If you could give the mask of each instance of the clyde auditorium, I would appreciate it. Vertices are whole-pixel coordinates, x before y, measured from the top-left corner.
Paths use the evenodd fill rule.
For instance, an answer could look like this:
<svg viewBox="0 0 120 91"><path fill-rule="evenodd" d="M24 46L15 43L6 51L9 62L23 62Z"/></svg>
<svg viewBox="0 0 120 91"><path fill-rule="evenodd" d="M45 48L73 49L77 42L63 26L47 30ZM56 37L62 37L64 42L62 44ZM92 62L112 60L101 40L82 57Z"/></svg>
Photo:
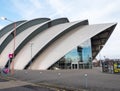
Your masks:
<svg viewBox="0 0 120 91"><path fill-rule="evenodd" d="M34 70L63 69L81 69L92 68L92 61L97 55L104 46L107 41L112 33L114 29L117 24L116 23L112 23L96 24L89 25L88 20L83 20L70 22L67 18L61 18L52 20L48 18L36 18L38 19L34 19L27 21L28 20L23 20L11 23L0 30L0 67L9 67L13 60L14 60L14 69L20 69L18 70L29 69ZM7 56L14 52L14 58L10 58Z"/></svg>

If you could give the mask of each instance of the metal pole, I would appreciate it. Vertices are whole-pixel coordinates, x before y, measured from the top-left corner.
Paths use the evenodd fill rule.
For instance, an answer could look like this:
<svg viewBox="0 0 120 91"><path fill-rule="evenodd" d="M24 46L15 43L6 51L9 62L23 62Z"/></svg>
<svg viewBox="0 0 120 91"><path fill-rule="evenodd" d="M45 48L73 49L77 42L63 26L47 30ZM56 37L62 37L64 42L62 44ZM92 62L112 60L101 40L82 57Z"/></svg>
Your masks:
<svg viewBox="0 0 120 91"><path fill-rule="evenodd" d="M16 37L16 23L14 23L14 39L13 52L13 59L11 65L12 67L11 74L14 75L14 67L15 55L15 49Z"/></svg>
<svg viewBox="0 0 120 91"><path fill-rule="evenodd" d="M88 74L84 74L85 80L85 88L89 87L88 86L88 81L87 80Z"/></svg>
<svg viewBox="0 0 120 91"><path fill-rule="evenodd" d="M13 34L14 39L13 50L13 54L12 52L13 56L13 59L11 63L12 68L11 69L11 73L13 76L14 72L14 64L15 52L14 54L15 50L15 43L16 31L16 22L13 21L8 19L5 17L1 17L2 20L4 20L14 23L14 32L13 30L14 34L13 32L14 36ZM9 65L10 67L10 64Z"/></svg>
<svg viewBox="0 0 120 91"><path fill-rule="evenodd" d="M10 73L10 60L12 59L9 59L9 65L8 63L9 71L9 75Z"/></svg>

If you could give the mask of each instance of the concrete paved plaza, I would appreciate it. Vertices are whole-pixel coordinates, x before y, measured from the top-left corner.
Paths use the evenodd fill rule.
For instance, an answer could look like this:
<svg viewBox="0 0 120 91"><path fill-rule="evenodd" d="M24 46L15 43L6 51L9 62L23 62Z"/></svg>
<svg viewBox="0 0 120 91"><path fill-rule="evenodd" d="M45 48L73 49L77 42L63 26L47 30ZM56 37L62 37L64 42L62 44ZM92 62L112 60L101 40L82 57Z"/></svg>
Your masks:
<svg viewBox="0 0 120 91"><path fill-rule="evenodd" d="M20 81L21 81L22 85L27 86L25 85L30 86L28 85L33 84L45 87L58 88L66 89L68 91L84 91L82 90L87 91L120 91L120 75L112 74L102 73L100 68L92 68L94 69L89 69L73 70L48 70L44 71L35 70L37 71L29 70L15 71L15 73L13 77ZM48 90L37 90L40 91L50 91ZM85 77L85 74L87 74L87 77ZM62 89L61 91L63 91Z"/></svg>
<svg viewBox="0 0 120 91"><path fill-rule="evenodd" d="M15 80L7 80L9 79L5 80L7 78L2 79L4 78L0 77L0 91L54 91L56 90L49 89L44 87L36 86L34 84L23 81Z"/></svg>

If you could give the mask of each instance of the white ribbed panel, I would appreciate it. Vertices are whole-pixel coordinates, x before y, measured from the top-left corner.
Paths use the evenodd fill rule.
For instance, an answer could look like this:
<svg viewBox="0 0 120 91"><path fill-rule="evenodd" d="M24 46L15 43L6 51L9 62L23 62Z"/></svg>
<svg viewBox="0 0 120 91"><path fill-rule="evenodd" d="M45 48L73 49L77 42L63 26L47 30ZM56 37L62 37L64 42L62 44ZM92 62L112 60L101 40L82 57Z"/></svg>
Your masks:
<svg viewBox="0 0 120 91"><path fill-rule="evenodd" d="M16 39L15 44L15 48L17 48L24 39L35 30L42 25L42 23L37 25L36 25L28 28L22 32L17 36L16 35L15 41ZM8 54L11 53L13 53L13 49L14 41L13 39L6 47L1 54L2 57L0 57L0 66L5 66L5 65L7 62L9 58L8 59ZM15 58L15 60L16 60L16 59Z"/></svg>
<svg viewBox="0 0 120 91"><path fill-rule="evenodd" d="M31 42L33 43L32 48L32 57L36 54L37 54L40 49L44 47L47 43L60 33L64 31L64 30L77 23L81 21L77 21L77 22L66 23L57 25L49 28L45 30L32 39ZM23 49L19 52L19 55L18 53L15 59L16 60L15 65L15 69L23 69L27 64L30 60L31 58L31 50L30 43L28 43L23 47L25 48L21 48ZM27 54L27 56L23 56L26 55Z"/></svg>
<svg viewBox="0 0 120 91"><path fill-rule="evenodd" d="M51 45L40 55L39 56L36 60L35 63L33 63L31 68L33 69L37 69L46 70L48 68L62 57L67 53L80 44L89 39L97 34L110 27L115 24L112 23L111 24L107 24L91 25L87 25L83 27L79 27L70 32L63 36ZM57 30L59 30L58 28Z"/></svg>

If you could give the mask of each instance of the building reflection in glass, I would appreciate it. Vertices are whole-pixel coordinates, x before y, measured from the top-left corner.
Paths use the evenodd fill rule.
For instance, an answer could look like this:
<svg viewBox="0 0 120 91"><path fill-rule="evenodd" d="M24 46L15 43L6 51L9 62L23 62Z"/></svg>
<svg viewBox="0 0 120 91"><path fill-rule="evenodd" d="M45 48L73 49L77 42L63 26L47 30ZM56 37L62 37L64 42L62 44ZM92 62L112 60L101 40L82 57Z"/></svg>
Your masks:
<svg viewBox="0 0 120 91"><path fill-rule="evenodd" d="M62 58L49 68L50 69L83 69L92 68L92 59L91 44L91 40L90 39L86 41L78 46L76 47L78 48L75 48L68 53L64 56Z"/></svg>

